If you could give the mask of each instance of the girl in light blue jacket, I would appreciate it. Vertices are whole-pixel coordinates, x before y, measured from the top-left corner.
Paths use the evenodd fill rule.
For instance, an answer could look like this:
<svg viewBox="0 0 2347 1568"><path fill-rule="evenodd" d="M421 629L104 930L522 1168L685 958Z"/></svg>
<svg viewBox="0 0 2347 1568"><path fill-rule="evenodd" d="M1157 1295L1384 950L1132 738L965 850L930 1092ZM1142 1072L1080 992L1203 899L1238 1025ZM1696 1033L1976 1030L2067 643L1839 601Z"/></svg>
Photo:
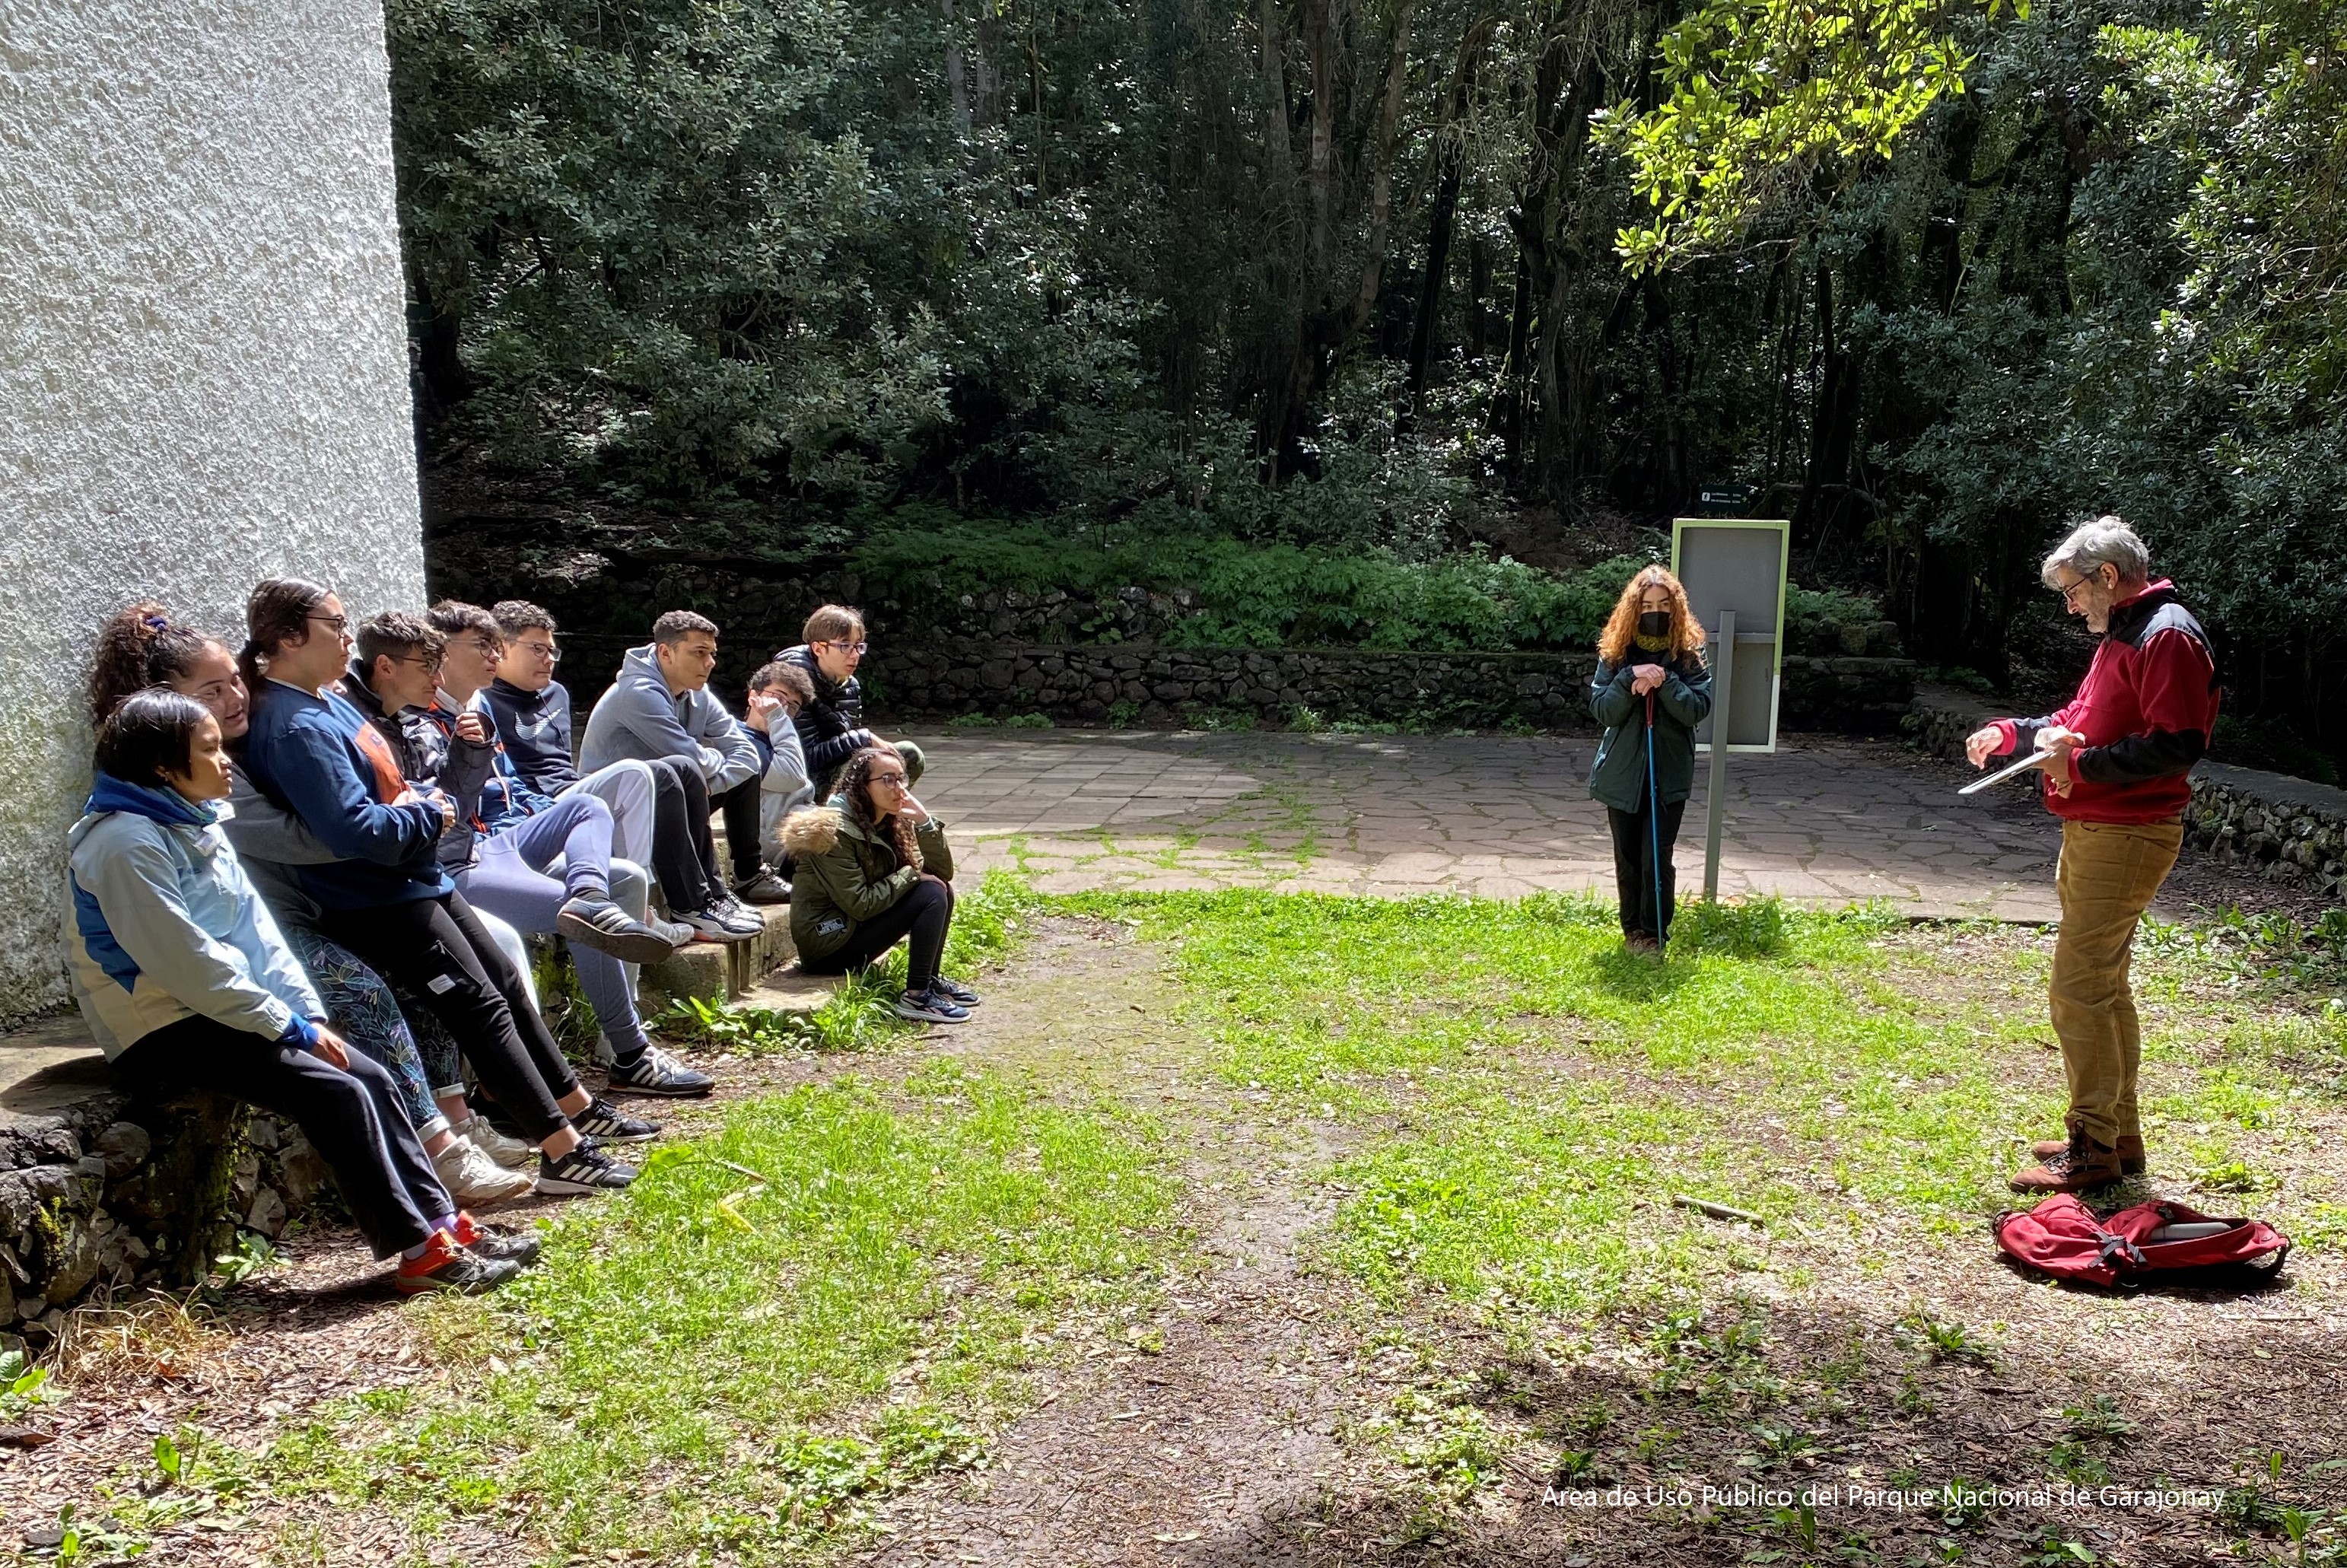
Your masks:
<svg viewBox="0 0 2347 1568"><path fill-rule="evenodd" d="M97 740L95 785L84 815L68 835L68 959L80 1011L117 1072L133 1091L162 1098L199 1089L254 1103L295 1122L333 1168L338 1187L378 1256L402 1255L396 1284L403 1292L486 1289L511 1276L536 1245L480 1231L449 1199L411 1126L390 1073L368 1057L353 1054L325 1022L325 1009L218 825L232 782L217 720L196 700L159 687L127 698L103 725Z"/></svg>

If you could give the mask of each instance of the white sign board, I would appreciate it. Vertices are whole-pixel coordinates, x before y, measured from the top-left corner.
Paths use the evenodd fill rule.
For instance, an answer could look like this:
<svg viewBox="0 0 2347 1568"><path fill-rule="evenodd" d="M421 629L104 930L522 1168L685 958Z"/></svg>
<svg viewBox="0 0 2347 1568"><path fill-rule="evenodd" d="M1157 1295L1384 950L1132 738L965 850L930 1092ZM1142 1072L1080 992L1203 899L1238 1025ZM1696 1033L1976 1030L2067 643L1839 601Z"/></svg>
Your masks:
<svg viewBox="0 0 2347 1568"><path fill-rule="evenodd" d="M1771 753L1775 749L1781 669L1789 522L1778 519L1679 518L1673 523L1673 569L1685 586L1692 612L1715 641L1710 654L1716 679L1726 651L1716 645L1724 610L1732 613L1735 640L1732 671L1725 700L1696 732L1697 748L1707 753L1724 706L1728 753Z"/></svg>

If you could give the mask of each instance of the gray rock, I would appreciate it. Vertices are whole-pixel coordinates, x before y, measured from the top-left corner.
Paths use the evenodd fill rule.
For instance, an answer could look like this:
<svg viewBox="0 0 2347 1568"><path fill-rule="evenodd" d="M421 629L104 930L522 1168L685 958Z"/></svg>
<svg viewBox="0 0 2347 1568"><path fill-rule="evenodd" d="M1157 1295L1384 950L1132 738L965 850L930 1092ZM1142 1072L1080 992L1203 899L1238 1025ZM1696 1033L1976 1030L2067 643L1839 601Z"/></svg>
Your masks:
<svg viewBox="0 0 2347 1568"><path fill-rule="evenodd" d="M136 1123L125 1121L113 1122L97 1139L96 1151L104 1157L106 1173L109 1180L119 1179L145 1162L151 1152L152 1141L146 1130Z"/></svg>

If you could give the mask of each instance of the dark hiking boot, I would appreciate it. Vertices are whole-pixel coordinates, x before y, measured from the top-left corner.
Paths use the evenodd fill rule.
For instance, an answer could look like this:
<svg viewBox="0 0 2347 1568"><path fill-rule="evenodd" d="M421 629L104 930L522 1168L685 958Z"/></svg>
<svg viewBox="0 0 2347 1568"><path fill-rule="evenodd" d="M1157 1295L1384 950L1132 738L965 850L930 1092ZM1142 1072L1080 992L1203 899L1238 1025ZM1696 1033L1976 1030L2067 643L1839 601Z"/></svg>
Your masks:
<svg viewBox="0 0 2347 1568"><path fill-rule="evenodd" d="M2111 1184L2123 1177L2119 1157L2116 1148L2094 1143L2081 1132L2038 1165L2016 1173L2009 1182L2014 1191L2027 1194L2078 1193Z"/></svg>
<svg viewBox="0 0 2347 1568"><path fill-rule="evenodd" d="M2119 1135L2116 1146L2122 1173L2130 1176L2144 1173L2147 1168L2146 1147L2142 1135ZM2069 1139L2061 1140L2045 1140L2034 1143L2032 1147L2033 1156L2043 1161L2069 1148Z"/></svg>

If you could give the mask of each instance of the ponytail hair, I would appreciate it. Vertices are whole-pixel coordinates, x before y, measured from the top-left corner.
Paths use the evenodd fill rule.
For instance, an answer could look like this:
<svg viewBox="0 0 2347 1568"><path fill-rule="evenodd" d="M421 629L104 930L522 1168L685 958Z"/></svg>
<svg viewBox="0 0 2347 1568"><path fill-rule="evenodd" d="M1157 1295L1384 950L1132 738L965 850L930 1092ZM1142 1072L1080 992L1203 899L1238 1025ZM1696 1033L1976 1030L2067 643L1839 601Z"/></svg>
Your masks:
<svg viewBox="0 0 2347 1568"><path fill-rule="evenodd" d="M267 579L256 585L248 600L246 618L248 638L237 658L240 671L254 702L259 703L264 691L264 661L289 642L301 642L309 635L309 620L329 595L328 589L306 579Z"/></svg>
<svg viewBox="0 0 2347 1568"><path fill-rule="evenodd" d="M188 672L210 640L171 618L162 604L151 600L131 604L108 620L100 630L87 690L93 725L101 725L129 695Z"/></svg>

